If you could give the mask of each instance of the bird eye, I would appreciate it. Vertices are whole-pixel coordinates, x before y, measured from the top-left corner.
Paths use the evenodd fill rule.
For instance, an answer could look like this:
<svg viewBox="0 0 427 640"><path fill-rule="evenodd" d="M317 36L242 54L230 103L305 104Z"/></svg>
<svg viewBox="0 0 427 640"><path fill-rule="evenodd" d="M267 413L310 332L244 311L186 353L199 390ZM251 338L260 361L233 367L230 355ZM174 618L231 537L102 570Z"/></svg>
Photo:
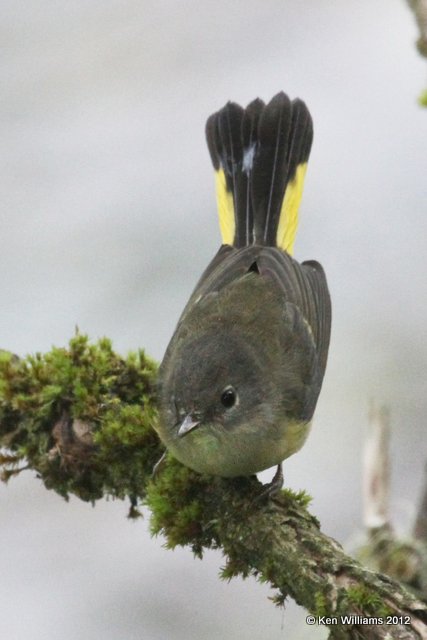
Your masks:
<svg viewBox="0 0 427 640"><path fill-rule="evenodd" d="M237 398L237 394L235 390L232 386L227 386L223 391L221 395L221 402L224 407L228 409L232 407L236 404Z"/></svg>

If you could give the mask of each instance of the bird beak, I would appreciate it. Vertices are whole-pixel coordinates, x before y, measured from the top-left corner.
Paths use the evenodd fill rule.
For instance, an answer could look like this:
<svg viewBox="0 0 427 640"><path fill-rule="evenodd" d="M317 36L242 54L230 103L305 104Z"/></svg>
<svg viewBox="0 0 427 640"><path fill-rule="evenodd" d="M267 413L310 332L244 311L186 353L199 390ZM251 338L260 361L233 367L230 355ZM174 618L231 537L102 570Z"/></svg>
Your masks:
<svg viewBox="0 0 427 640"><path fill-rule="evenodd" d="M194 420L190 412L184 419L178 430L178 437L182 437L184 436L200 424L200 421L198 421Z"/></svg>

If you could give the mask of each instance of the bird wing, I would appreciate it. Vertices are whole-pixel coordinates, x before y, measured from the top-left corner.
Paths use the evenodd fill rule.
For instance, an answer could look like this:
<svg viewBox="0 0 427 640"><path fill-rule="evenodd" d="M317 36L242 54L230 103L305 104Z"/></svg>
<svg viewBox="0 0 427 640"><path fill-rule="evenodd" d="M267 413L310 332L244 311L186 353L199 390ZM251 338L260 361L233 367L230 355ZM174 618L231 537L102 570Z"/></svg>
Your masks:
<svg viewBox="0 0 427 640"><path fill-rule="evenodd" d="M325 274L321 265L315 261L308 261L301 264L279 248L254 245L237 249L228 245L223 245L202 275L181 317L180 323L189 310L203 298L208 295L219 291L237 279L243 277L249 272L256 272L262 277L271 279L278 285L283 297L284 304L293 305L309 328L312 335L317 355L320 379L322 381L326 366L330 338L331 318L331 303Z"/></svg>

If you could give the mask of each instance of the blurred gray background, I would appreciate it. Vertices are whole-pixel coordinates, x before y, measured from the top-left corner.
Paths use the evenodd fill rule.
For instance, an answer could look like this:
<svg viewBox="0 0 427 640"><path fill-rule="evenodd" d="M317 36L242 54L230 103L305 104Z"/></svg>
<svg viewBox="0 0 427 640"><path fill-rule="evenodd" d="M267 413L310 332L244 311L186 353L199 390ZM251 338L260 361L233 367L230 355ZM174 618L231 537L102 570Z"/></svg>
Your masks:
<svg viewBox="0 0 427 640"><path fill-rule="evenodd" d="M25 3L1 3L1 161L0 346L23 354L66 344L77 325L94 339L107 334L121 353L141 347L160 360L192 287L219 245L212 172L203 134L206 117L229 99L245 104L258 95L267 100L281 89L308 102L315 124L315 140L307 177L295 254L298 259L316 258L325 266L333 299L333 329L329 365L312 433L304 449L285 463L285 485L306 490L313 496L312 511L320 518L324 531L351 547L361 528L360 462L370 397L392 407L393 515L401 530L408 532L419 495L425 457L426 375L426 114L415 102L425 82L425 63L415 52L416 27L403 0L259 0L200 2L195 0L58 2L29 0ZM104 501L93 507L73 498L67 504L28 472L0 489L0 636L11 640L222 639L294 639L314 636L302 610L290 603L284 613L269 602L270 590L252 580L223 583L216 578L223 561L219 553L208 553L202 563L187 550L165 551L161 539L149 539L146 521L128 522L125 502Z"/></svg>

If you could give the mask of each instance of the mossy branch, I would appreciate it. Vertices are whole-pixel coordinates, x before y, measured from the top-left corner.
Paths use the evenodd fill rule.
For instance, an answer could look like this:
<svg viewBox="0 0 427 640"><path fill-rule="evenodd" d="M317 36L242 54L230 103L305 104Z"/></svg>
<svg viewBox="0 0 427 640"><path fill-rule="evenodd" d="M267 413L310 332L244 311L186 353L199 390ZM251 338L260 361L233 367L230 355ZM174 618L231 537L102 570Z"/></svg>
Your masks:
<svg viewBox="0 0 427 640"><path fill-rule="evenodd" d="M152 470L163 449L153 428L156 418L156 365L141 351L124 359L114 353L106 338L92 345L85 336L77 334L66 348L21 359L6 352L0 352L0 443L3 449L0 461L4 481L25 468L35 469L45 485L66 498L71 492L84 500L95 501L103 496L128 497L132 503L131 515L136 515L138 503L150 507L152 533L165 535L167 546L186 545L200 558L206 548L222 548L226 561L221 575L225 578L253 575L278 590L274 600L281 604L288 595L314 615L330 619L331 638L427 638L427 605L396 581L366 569L345 554L339 544L321 532L317 520L307 510L307 496L284 491L274 501L265 497L261 484L254 478L224 479L200 476L169 458L153 482ZM371 624L363 618L383 618L384 624ZM355 617L347 624L342 623L340 615ZM392 625L385 624L387 616L397 616Z"/></svg>

